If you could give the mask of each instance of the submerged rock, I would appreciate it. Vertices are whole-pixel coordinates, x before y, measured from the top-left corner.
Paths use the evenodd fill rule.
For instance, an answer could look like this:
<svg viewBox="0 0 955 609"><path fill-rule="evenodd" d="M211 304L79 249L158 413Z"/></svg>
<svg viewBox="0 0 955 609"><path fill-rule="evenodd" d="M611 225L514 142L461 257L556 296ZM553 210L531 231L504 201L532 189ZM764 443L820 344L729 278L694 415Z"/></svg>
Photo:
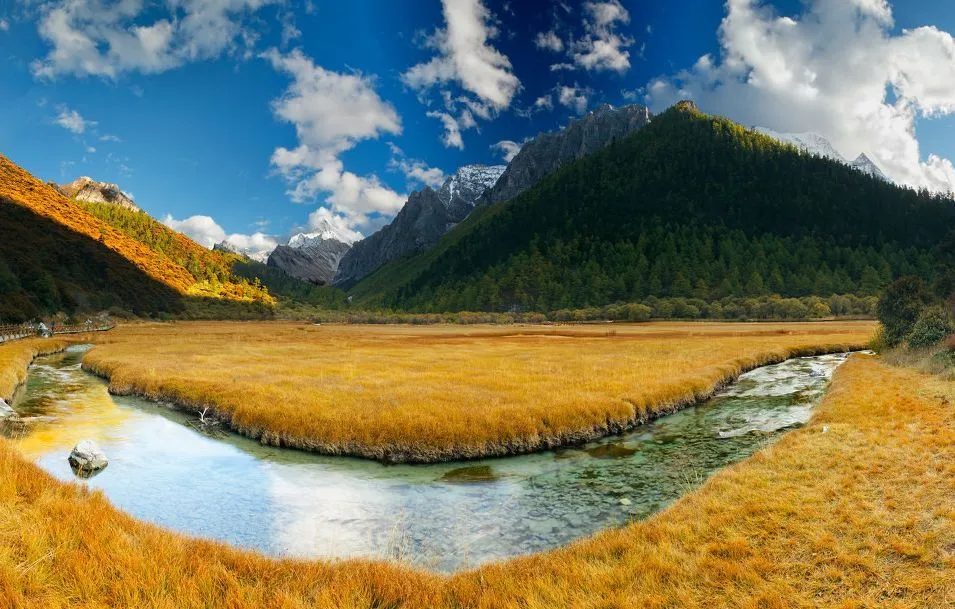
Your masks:
<svg viewBox="0 0 955 609"><path fill-rule="evenodd" d="M593 447L585 449L585 452L592 457L600 459L614 459L631 457L638 451L634 448L628 447L621 443L610 443L608 444L603 444Z"/></svg>
<svg viewBox="0 0 955 609"><path fill-rule="evenodd" d="M474 466L464 467L452 470L444 474L441 478L442 481L453 483L474 483L494 481L498 478L491 467L487 465Z"/></svg>
<svg viewBox="0 0 955 609"><path fill-rule="evenodd" d="M90 440L81 440L74 448L69 457L69 461L74 473L81 477L89 477L102 470L108 465L108 461L102 449L94 442Z"/></svg>

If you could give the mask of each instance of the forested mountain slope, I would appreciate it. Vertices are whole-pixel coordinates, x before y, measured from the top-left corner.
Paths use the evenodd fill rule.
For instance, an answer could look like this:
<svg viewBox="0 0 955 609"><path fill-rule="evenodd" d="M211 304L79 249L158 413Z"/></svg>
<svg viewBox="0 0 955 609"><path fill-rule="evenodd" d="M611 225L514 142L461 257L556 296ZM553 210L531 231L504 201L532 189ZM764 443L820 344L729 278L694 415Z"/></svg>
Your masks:
<svg viewBox="0 0 955 609"><path fill-rule="evenodd" d="M358 303L418 310L500 310L516 307L539 310L592 306L656 296L684 296L710 300L726 296L874 294L895 276L912 273L930 279L934 271L932 249L955 224L955 204L950 198L896 187L828 159L816 157L721 118L707 116L686 101L667 111L641 130L607 148L568 165L514 199L478 210L429 252L389 264L354 287L351 292Z"/></svg>
<svg viewBox="0 0 955 609"><path fill-rule="evenodd" d="M188 301L219 300L270 303L272 299L264 289L231 275L231 261L215 261L205 256L207 250L164 227L144 213L113 206L77 203L31 175L4 157L0 158L0 320L17 321L58 312L92 311L118 307L140 314L183 312Z"/></svg>

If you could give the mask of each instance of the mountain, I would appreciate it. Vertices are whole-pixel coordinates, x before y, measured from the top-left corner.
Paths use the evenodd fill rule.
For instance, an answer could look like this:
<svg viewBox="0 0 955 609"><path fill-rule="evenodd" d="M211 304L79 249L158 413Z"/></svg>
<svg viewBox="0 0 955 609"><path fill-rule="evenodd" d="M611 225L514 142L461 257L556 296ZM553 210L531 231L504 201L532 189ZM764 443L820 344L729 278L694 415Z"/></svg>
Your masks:
<svg viewBox="0 0 955 609"><path fill-rule="evenodd" d="M508 200L520 194L567 163L582 158L647 125L653 119L649 109L639 105L629 105L618 108L605 104L579 119L571 121L567 127L557 132L541 134L523 146L496 183L480 199L477 205L486 205Z"/></svg>
<svg viewBox="0 0 955 609"><path fill-rule="evenodd" d="M3 235L0 241L0 317L4 322L25 320L58 312L69 313L99 311L115 307L143 315L162 313L182 314L191 304L217 300L271 303L271 296L243 280L233 280L228 270L201 258L201 252L212 253L191 242L196 249L192 258L167 254L179 247L188 248L188 239L169 230L145 214L109 203L84 203L69 198L0 155L0 224ZM145 238L136 238L137 231Z"/></svg>
<svg viewBox="0 0 955 609"><path fill-rule="evenodd" d="M318 285L326 285L332 281L343 257L361 236L358 232L333 225L328 219L322 219L314 231L306 233L299 233L291 237L287 245L281 245L271 252L267 259L267 266L280 269L290 276Z"/></svg>
<svg viewBox="0 0 955 609"><path fill-rule="evenodd" d="M331 282L342 258L352 245L334 239L313 238L303 244L295 246L287 245L281 245L271 252L267 260L267 265L282 270L290 276L304 280L317 285L325 285Z"/></svg>
<svg viewBox="0 0 955 609"><path fill-rule="evenodd" d="M89 177L82 176L70 183L59 185L52 185L67 197L80 201L94 203L102 203L114 205L133 211L140 211L129 195L120 189L118 185L110 183L96 181Z"/></svg>
<svg viewBox="0 0 955 609"><path fill-rule="evenodd" d="M863 153L850 163L838 152L828 139L816 133L779 133L767 128L757 127L756 131L785 143L790 144L807 152L840 162L866 174L876 177L886 182L890 181L878 167L867 155Z"/></svg>
<svg viewBox="0 0 955 609"><path fill-rule="evenodd" d="M437 192L428 186L410 195L406 204L391 223L367 238L357 243L342 257L334 279L335 284L341 286L351 285L383 265L395 259L429 249L452 227L463 220L472 212L479 197L491 186L495 184L505 170L504 166L469 165L461 168L446 180Z"/></svg>
<svg viewBox="0 0 955 609"><path fill-rule="evenodd" d="M259 250L252 250L237 247L227 241L222 241L214 244L212 250L218 252L240 256L249 260L265 264L271 252L263 252Z"/></svg>
<svg viewBox="0 0 955 609"><path fill-rule="evenodd" d="M477 209L429 251L389 263L348 291L356 304L426 311L582 308L659 297L682 297L714 302L726 297L794 296L846 294L873 295L895 276L914 273L930 280L936 266L932 249L955 224L955 203L951 198L902 188L871 179L840 162L809 155L726 119L705 115L685 101L655 118L646 127L566 166L511 200Z"/></svg>
<svg viewBox="0 0 955 609"><path fill-rule="evenodd" d="M874 162L865 154L861 153L850 165L855 169L884 181L889 182L888 178Z"/></svg>

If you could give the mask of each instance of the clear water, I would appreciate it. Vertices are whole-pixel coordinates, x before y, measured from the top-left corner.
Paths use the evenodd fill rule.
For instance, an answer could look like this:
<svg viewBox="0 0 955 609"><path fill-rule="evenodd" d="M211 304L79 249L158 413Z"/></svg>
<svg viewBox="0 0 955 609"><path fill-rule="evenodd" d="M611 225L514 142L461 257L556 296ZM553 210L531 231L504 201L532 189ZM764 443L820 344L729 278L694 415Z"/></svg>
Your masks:
<svg viewBox="0 0 955 609"><path fill-rule="evenodd" d="M748 456L783 431L806 422L843 355L797 359L751 372L712 400L640 427L628 434L575 448L524 456L438 465L388 466L364 460L322 456L267 446L232 434L216 439L196 432L189 424L194 418L163 405L135 398L109 396L103 381L80 370L81 349L39 359L31 369L28 385L14 406L22 416L54 417L37 421L17 441L21 450L45 469L63 480L76 480L66 457L80 438L98 441L111 461L107 469L84 483L105 493L116 506L140 518L168 528L282 556L335 557L399 557L423 567L449 571L497 559L548 549L656 512L703 481L718 469Z"/></svg>

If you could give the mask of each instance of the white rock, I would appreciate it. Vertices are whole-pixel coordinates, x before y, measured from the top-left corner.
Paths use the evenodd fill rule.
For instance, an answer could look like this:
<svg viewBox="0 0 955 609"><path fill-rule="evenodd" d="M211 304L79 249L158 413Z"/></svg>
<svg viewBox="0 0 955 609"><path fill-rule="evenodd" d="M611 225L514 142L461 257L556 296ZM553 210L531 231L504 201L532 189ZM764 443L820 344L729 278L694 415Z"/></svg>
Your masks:
<svg viewBox="0 0 955 609"><path fill-rule="evenodd" d="M69 457L69 461L75 472L81 475L88 475L100 471L108 465L108 461L102 449L94 442L90 440L81 440L74 448Z"/></svg>
<svg viewBox="0 0 955 609"><path fill-rule="evenodd" d="M0 397L0 420L8 419L8 418L16 416L16 412Z"/></svg>

